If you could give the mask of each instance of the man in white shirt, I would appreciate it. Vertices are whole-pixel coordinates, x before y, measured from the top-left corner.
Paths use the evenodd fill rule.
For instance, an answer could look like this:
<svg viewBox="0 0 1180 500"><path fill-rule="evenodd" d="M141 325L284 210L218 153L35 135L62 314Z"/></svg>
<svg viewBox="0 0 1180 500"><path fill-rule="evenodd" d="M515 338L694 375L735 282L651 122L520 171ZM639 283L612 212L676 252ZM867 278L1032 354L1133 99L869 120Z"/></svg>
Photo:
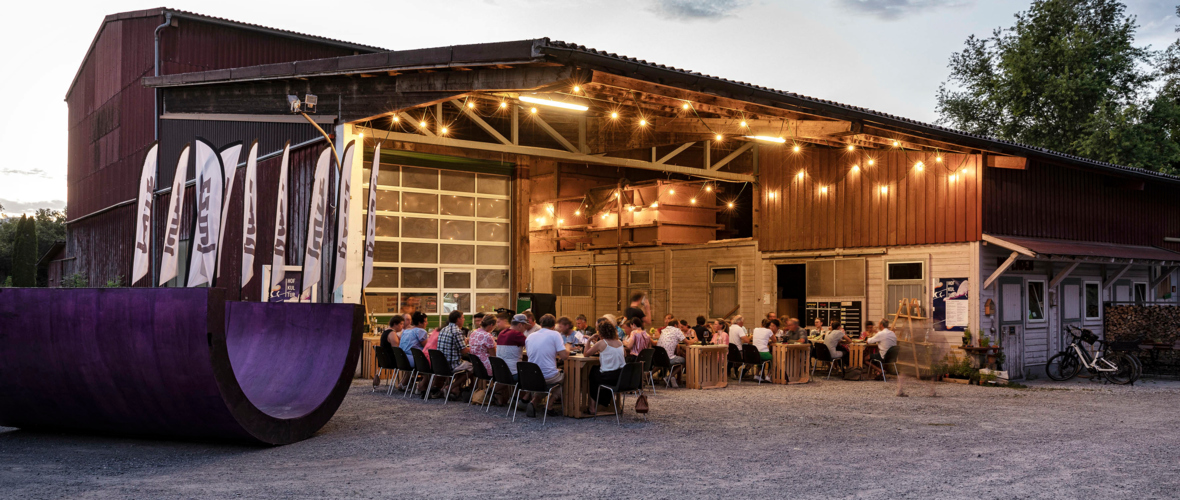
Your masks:
<svg viewBox="0 0 1180 500"><path fill-rule="evenodd" d="M870 355L870 361L881 362L883 365L883 359L890 349L897 345L897 338L895 333L889 328L890 324L889 320L881 320L879 323L879 330L873 336L866 340L866 344L877 345L879 351ZM878 366L872 365L876 371Z"/></svg>
<svg viewBox="0 0 1180 500"><path fill-rule="evenodd" d="M748 334L744 326L744 320L743 316L739 315L734 317L733 321L728 331L730 343L736 345L740 352L744 341L748 342L750 339L746 338Z"/></svg>
<svg viewBox="0 0 1180 500"><path fill-rule="evenodd" d="M567 359L569 355L562 338L561 334L554 330L556 319L551 314L545 314L540 321L540 328L526 339L525 347L529 361L539 366L548 387L556 386L552 393L556 399L561 399L561 384L563 380L563 375L558 369L556 363L558 359L563 360ZM534 398L530 398L527 414L531 417L535 417Z"/></svg>

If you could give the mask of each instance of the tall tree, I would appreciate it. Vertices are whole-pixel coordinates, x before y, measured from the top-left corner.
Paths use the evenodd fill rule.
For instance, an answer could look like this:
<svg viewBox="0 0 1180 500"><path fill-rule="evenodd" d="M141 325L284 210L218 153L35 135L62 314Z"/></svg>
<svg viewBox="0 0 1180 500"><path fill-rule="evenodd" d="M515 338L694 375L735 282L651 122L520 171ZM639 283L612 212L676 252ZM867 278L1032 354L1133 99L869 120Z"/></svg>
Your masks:
<svg viewBox="0 0 1180 500"><path fill-rule="evenodd" d="M17 225L16 238L13 246L12 283L14 287L36 287L37 238L35 220L23 215Z"/></svg>
<svg viewBox="0 0 1180 500"><path fill-rule="evenodd" d="M1035 0L1027 12L1016 13L1014 26L995 30L990 38L967 37L964 50L951 56L951 75L937 92L940 121L968 132L992 136L1100 160L1158 170L1168 170L1180 160L1180 146L1169 132L1176 117L1175 100L1160 100L1152 85L1161 74L1151 69L1158 55L1135 45L1136 21L1117 0Z"/></svg>

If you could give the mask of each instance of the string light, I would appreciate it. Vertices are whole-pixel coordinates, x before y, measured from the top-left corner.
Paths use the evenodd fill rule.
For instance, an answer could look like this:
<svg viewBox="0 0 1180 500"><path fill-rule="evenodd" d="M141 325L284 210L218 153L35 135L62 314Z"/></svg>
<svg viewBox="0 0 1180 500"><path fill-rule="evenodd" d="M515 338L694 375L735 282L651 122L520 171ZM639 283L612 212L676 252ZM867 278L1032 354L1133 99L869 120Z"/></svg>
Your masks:
<svg viewBox="0 0 1180 500"><path fill-rule="evenodd" d="M800 152L800 146L796 145L794 146L793 147L793 152L796 153Z"/></svg>
<svg viewBox="0 0 1180 500"><path fill-rule="evenodd" d="M400 122L400 117L399 117L395 115L395 116L392 117L392 122L396 123Z"/></svg>
<svg viewBox="0 0 1180 500"><path fill-rule="evenodd" d="M887 194L888 192L888 186L881 186L880 189L880 193L883 194Z"/></svg>
<svg viewBox="0 0 1180 500"><path fill-rule="evenodd" d="M949 180L952 182L956 181L957 177L957 175L956 174L952 174L949 176Z"/></svg>
<svg viewBox="0 0 1180 500"><path fill-rule="evenodd" d="M706 185L705 188L706 192L712 192L713 189L711 185Z"/></svg>
<svg viewBox="0 0 1180 500"><path fill-rule="evenodd" d="M360 133L359 132L358 137L362 142L364 138L364 133Z"/></svg>
<svg viewBox="0 0 1180 500"><path fill-rule="evenodd" d="M553 214L554 212L554 207L551 205L550 205L546 207L546 209L549 214Z"/></svg>
<svg viewBox="0 0 1180 500"><path fill-rule="evenodd" d="M867 161L867 162L869 166L873 166L875 164L875 160L871 158Z"/></svg>
<svg viewBox="0 0 1180 500"><path fill-rule="evenodd" d="M476 108L475 107L475 103L470 101L467 103L467 107L470 109Z"/></svg>
<svg viewBox="0 0 1180 500"><path fill-rule="evenodd" d="M734 208L734 203L732 202L728 202L727 207L731 209Z"/></svg>
<svg viewBox="0 0 1180 500"><path fill-rule="evenodd" d="M721 134L717 134L715 137L715 139L717 142L721 142L723 140L723 136Z"/></svg>
<svg viewBox="0 0 1180 500"><path fill-rule="evenodd" d="M824 186L820 187L820 193L823 194L827 194L828 190L828 188L827 186Z"/></svg>
<svg viewBox="0 0 1180 500"><path fill-rule="evenodd" d="M581 214L580 209L575 211L575 216L580 216Z"/></svg>
<svg viewBox="0 0 1180 500"><path fill-rule="evenodd" d="M691 198L690 201L691 204L696 204L697 201L695 197L693 198Z"/></svg>
<svg viewBox="0 0 1180 500"><path fill-rule="evenodd" d="M919 172L923 171L924 167L924 163L920 161L915 164L915 169Z"/></svg>
<svg viewBox="0 0 1180 500"><path fill-rule="evenodd" d="M559 225L564 223L564 219L558 219L557 222Z"/></svg>
<svg viewBox="0 0 1180 500"><path fill-rule="evenodd" d="M893 141L893 147L897 147L901 145L900 144L899 141L895 141L897 140Z"/></svg>
<svg viewBox="0 0 1180 500"><path fill-rule="evenodd" d="M640 124L638 125L642 127L647 125L647 121L644 119L640 119L639 123Z"/></svg>
<svg viewBox="0 0 1180 500"><path fill-rule="evenodd" d="M634 206L628 206L626 207L629 212L633 212L635 208Z"/></svg>
<svg viewBox="0 0 1180 500"><path fill-rule="evenodd" d="M503 101L501 101L499 105L499 108L503 109L507 107L507 103Z"/></svg>
<svg viewBox="0 0 1180 500"><path fill-rule="evenodd" d="M535 107L532 107L530 110L530 111L532 114L536 114L538 111L539 110Z"/></svg>
<svg viewBox="0 0 1180 500"><path fill-rule="evenodd" d="M675 195L675 189L670 189L669 192L670 195Z"/></svg>
<svg viewBox="0 0 1180 500"><path fill-rule="evenodd" d="M689 105L688 103L684 103L683 105L682 103L682 109L687 110L688 110L690 106Z"/></svg>
<svg viewBox="0 0 1180 500"><path fill-rule="evenodd" d="M859 166L857 165L853 165L851 169L851 172L855 173L859 172Z"/></svg>
<svg viewBox="0 0 1180 500"><path fill-rule="evenodd" d="M616 112L612 112L610 116L613 119L617 119L619 118L619 114Z"/></svg>
<svg viewBox="0 0 1180 500"><path fill-rule="evenodd" d="M775 193L774 191L770 191L769 193L768 191L768 198L772 200L775 199L776 194Z"/></svg>
<svg viewBox="0 0 1180 500"><path fill-rule="evenodd" d="M601 219L604 220L607 218L608 213L604 213L601 215Z"/></svg>
<svg viewBox="0 0 1180 500"><path fill-rule="evenodd" d="M658 208L658 202L653 202L650 206L650 208Z"/></svg>
<svg viewBox="0 0 1180 500"><path fill-rule="evenodd" d="M539 217L534 220L539 224L544 224L545 218L543 217Z"/></svg>
<svg viewBox="0 0 1180 500"><path fill-rule="evenodd" d="M943 159L941 155L940 155L936 157L936 161L940 163L944 160Z"/></svg>
<svg viewBox="0 0 1180 500"><path fill-rule="evenodd" d="M748 127L748 123L747 122L743 120L740 124L741 127Z"/></svg>
<svg viewBox="0 0 1180 500"><path fill-rule="evenodd" d="M576 85L573 88L573 92L575 92L576 93L581 91L581 90L580 86Z"/></svg>
<svg viewBox="0 0 1180 500"><path fill-rule="evenodd" d="M805 172L802 170L798 172L797 177L800 179L804 178Z"/></svg>
<svg viewBox="0 0 1180 500"><path fill-rule="evenodd" d="M849 151L853 151L855 149L854 145L850 144L847 146L847 150Z"/></svg>

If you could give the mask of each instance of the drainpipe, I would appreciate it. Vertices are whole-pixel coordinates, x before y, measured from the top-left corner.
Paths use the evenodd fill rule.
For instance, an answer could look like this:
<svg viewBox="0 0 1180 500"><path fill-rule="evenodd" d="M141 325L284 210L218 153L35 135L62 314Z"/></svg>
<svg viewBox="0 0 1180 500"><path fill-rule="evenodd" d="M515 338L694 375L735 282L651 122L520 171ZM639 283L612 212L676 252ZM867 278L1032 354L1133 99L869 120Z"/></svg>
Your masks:
<svg viewBox="0 0 1180 500"><path fill-rule="evenodd" d="M154 76L160 76L160 31L172 24L172 13L169 12L165 14L165 21L154 30ZM159 89L153 88L153 112L154 140L159 141L159 114L158 110L159 104ZM154 287L158 286L158 259L156 253L152 251L152 269L150 286ZM152 193L153 211L159 195ZM156 178L159 179L160 163L157 161L157 167ZM149 241L149 249L151 246L151 241ZM155 238L150 238L153 242Z"/></svg>

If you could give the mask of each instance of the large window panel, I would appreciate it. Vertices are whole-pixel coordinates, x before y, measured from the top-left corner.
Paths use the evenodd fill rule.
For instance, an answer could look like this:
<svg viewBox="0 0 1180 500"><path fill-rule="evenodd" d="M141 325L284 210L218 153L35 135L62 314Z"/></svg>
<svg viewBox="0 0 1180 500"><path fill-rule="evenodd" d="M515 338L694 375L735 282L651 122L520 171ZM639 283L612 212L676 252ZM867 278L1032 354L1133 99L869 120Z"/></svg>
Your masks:
<svg viewBox="0 0 1180 500"><path fill-rule="evenodd" d="M426 243L402 242L402 262L409 263L434 264L438 264L438 244L434 243Z"/></svg>
<svg viewBox="0 0 1180 500"><path fill-rule="evenodd" d="M453 292L447 292L443 294L443 314L449 314L454 311L458 310L467 313L471 312L471 293Z"/></svg>
<svg viewBox="0 0 1180 500"><path fill-rule="evenodd" d="M438 289L438 268L402 268L402 288L421 288Z"/></svg>
<svg viewBox="0 0 1180 500"><path fill-rule="evenodd" d="M419 311L428 314L438 314L438 295L434 293L401 293L401 313L410 313Z"/></svg>
<svg viewBox="0 0 1180 500"><path fill-rule="evenodd" d="M500 199L480 198L477 203L477 216L484 218L490 218L509 219L509 206L507 200Z"/></svg>
<svg viewBox="0 0 1180 500"><path fill-rule="evenodd" d="M374 244L374 262L395 263L399 262L399 245L397 242L377 241Z"/></svg>
<svg viewBox="0 0 1180 500"><path fill-rule="evenodd" d="M1099 283L1095 282L1086 282L1084 285L1084 303L1085 319L1090 320L1095 320L1100 319L1101 314L1100 309L1100 290Z"/></svg>
<svg viewBox="0 0 1180 500"><path fill-rule="evenodd" d="M399 233L399 218L395 216L388 216L376 215L375 236L380 237L398 237Z"/></svg>
<svg viewBox="0 0 1180 500"><path fill-rule="evenodd" d="M383 314L390 313L395 314L400 311L399 295L395 293L386 294L382 293L376 294L370 293L366 295L366 302L370 311L375 314Z"/></svg>
<svg viewBox="0 0 1180 500"><path fill-rule="evenodd" d="M374 267L372 280L369 286L375 288L398 288L399 284L399 270L396 268L388 268Z"/></svg>
<svg viewBox="0 0 1180 500"><path fill-rule="evenodd" d="M438 219L406 217L402 219L402 237L408 238L431 239L438 239Z"/></svg>
<svg viewBox="0 0 1180 500"><path fill-rule="evenodd" d="M475 223L471 221L443 220L439 239L444 240L450 240L473 241L475 238Z"/></svg>
<svg viewBox="0 0 1180 500"><path fill-rule="evenodd" d="M471 272L443 272L443 287L449 289L468 289L472 288Z"/></svg>
<svg viewBox="0 0 1180 500"><path fill-rule="evenodd" d="M471 265L475 264L475 249L474 245L440 244L440 264L450 264Z"/></svg>
<svg viewBox="0 0 1180 500"><path fill-rule="evenodd" d="M509 196L509 179L504 176L479 174L477 182L477 192L481 194Z"/></svg>
<svg viewBox="0 0 1180 500"><path fill-rule="evenodd" d="M440 175L441 177L441 190L448 191L454 191L471 193L475 192L475 173L442 170Z"/></svg>
<svg viewBox="0 0 1180 500"><path fill-rule="evenodd" d="M442 195L440 198L440 215L471 217L475 215L475 199L471 197L448 195Z"/></svg>
<svg viewBox="0 0 1180 500"><path fill-rule="evenodd" d="M421 193L403 192L403 211L409 213L434 214L438 214L438 195Z"/></svg>
<svg viewBox="0 0 1180 500"><path fill-rule="evenodd" d="M475 312L492 312L497 308L504 307L508 304L509 298L509 293L478 293L476 296L476 303Z"/></svg>
<svg viewBox="0 0 1180 500"><path fill-rule="evenodd" d="M476 284L478 289L504 289L509 288L509 278L507 269L478 269L476 272Z"/></svg>
<svg viewBox="0 0 1180 500"><path fill-rule="evenodd" d="M509 247L503 246L479 246L477 252L477 265L496 265L507 266L509 263Z"/></svg>
<svg viewBox="0 0 1180 500"><path fill-rule="evenodd" d="M399 167L395 165L382 165L378 174L377 186L384 186L395 187L399 186ZM363 182L368 184L371 174L371 168L367 167L363 169Z"/></svg>
<svg viewBox="0 0 1180 500"><path fill-rule="evenodd" d="M477 227L477 240L483 242L510 242L509 224L505 223L478 222Z"/></svg>
<svg viewBox="0 0 1180 500"><path fill-rule="evenodd" d="M402 175L403 185L408 188L437 190L439 186L438 180L439 178L439 171L435 169L412 167L402 167Z"/></svg>
<svg viewBox="0 0 1180 500"><path fill-rule="evenodd" d="M388 191L378 189L376 195L376 206L378 211L386 211L395 212L399 211L399 193L395 191ZM365 203L368 204L367 197L365 195Z"/></svg>

